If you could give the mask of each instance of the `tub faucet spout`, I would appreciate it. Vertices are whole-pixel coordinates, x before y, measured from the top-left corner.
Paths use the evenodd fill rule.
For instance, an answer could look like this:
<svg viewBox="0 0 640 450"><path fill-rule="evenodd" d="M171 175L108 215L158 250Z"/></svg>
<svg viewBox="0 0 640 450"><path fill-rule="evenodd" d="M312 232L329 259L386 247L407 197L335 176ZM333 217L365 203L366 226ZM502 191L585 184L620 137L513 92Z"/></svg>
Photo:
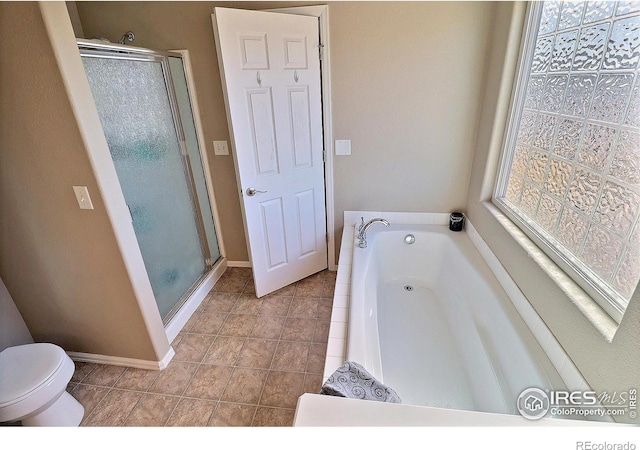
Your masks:
<svg viewBox="0 0 640 450"><path fill-rule="evenodd" d="M374 218L366 223L359 226L359 231L357 237L358 241L359 239L358 246L361 248L367 248L366 233L369 227L375 223L381 223L387 227L391 226L388 221L382 218Z"/></svg>

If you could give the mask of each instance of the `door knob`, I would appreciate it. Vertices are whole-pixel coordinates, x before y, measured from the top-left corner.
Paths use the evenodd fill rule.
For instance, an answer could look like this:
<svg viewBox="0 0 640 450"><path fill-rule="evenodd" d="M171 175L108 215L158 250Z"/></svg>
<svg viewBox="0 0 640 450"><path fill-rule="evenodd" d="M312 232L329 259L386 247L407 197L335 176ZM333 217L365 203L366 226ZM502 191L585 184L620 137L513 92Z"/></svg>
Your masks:
<svg viewBox="0 0 640 450"><path fill-rule="evenodd" d="M249 196L253 196L257 193L265 193L268 191L264 191L258 190L252 187L248 187L250 188L247 188L246 193Z"/></svg>

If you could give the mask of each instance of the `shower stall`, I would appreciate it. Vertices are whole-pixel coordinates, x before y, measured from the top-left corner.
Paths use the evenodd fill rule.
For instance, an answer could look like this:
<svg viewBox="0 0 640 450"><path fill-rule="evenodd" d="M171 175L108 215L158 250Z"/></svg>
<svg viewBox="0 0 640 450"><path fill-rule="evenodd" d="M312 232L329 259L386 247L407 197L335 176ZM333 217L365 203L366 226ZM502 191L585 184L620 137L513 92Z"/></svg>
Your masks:
<svg viewBox="0 0 640 450"><path fill-rule="evenodd" d="M210 198L205 167L201 152L187 79L183 54L175 52L164 52L91 40L77 39L80 54L124 197L129 209L134 230L163 323L167 325L211 271L221 256Z"/></svg>

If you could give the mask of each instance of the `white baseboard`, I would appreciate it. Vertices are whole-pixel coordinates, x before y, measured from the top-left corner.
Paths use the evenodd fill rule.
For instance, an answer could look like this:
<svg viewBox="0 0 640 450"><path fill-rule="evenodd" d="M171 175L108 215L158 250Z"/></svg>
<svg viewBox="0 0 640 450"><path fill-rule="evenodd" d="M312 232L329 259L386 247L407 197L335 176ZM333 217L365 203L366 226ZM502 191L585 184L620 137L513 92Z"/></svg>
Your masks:
<svg viewBox="0 0 640 450"><path fill-rule="evenodd" d="M241 267L250 268L252 267L250 261L227 261L227 266L230 267Z"/></svg>
<svg viewBox="0 0 640 450"><path fill-rule="evenodd" d="M166 368L176 353L173 348L169 346L169 349L163 358L159 361L153 361L128 358L103 355L78 352L67 352L68 356L73 360L79 362L83 362L121 366L150 370L161 370Z"/></svg>

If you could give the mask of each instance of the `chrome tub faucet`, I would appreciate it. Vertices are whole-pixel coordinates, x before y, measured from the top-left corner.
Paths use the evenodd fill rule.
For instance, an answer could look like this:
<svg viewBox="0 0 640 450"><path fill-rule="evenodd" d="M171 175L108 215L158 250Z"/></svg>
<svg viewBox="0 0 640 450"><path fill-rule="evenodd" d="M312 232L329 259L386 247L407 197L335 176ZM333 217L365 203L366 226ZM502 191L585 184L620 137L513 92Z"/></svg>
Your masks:
<svg viewBox="0 0 640 450"><path fill-rule="evenodd" d="M367 248L366 233L369 227L375 223L381 223L387 227L391 226L388 221L382 218L376 218L372 219L365 224L363 216L361 219L361 223L358 227L358 232L357 239L359 240L358 245L361 248Z"/></svg>

